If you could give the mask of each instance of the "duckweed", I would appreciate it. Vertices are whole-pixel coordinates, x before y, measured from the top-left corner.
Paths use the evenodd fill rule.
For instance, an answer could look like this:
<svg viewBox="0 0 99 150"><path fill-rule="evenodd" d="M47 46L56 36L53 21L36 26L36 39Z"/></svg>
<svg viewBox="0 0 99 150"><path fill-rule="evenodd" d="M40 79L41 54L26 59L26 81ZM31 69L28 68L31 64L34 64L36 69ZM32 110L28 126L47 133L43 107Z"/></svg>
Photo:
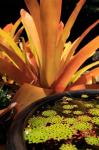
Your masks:
<svg viewBox="0 0 99 150"><path fill-rule="evenodd" d="M77 122L77 123L73 125L73 128L80 131L91 130L92 129L92 125L90 123L86 122Z"/></svg>
<svg viewBox="0 0 99 150"><path fill-rule="evenodd" d="M75 130L71 128L69 128L69 126L65 124L60 123L58 124L59 123L48 126L44 127L43 126L38 128L34 128L30 130L27 128L25 129L24 136L25 140L26 140L30 143L37 143L46 142L48 140L53 139L59 141L62 139L66 139L65 140L72 138L73 134L75 134Z"/></svg>
<svg viewBox="0 0 99 150"><path fill-rule="evenodd" d="M91 121L92 119L92 118L86 115L81 115L83 116L79 116L78 119L79 120L85 122Z"/></svg>
<svg viewBox="0 0 99 150"><path fill-rule="evenodd" d="M76 118L67 118L63 120L65 121L64 122L70 125L71 124L75 124L77 120Z"/></svg>
<svg viewBox="0 0 99 150"><path fill-rule="evenodd" d="M77 150L76 146L71 144L62 144L60 148L58 149L61 150Z"/></svg>
<svg viewBox="0 0 99 150"><path fill-rule="evenodd" d="M90 97L86 94L83 94L82 93L81 98L87 98Z"/></svg>
<svg viewBox="0 0 99 150"><path fill-rule="evenodd" d="M24 135L25 140L26 140L30 143L37 143L46 142L48 138L48 132L45 132L45 129L47 128L42 127L40 128L34 128L30 130L29 131L27 127L25 130Z"/></svg>
<svg viewBox="0 0 99 150"><path fill-rule="evenodd" d="M89 109L89 113L94 116L99 116L99 109L97 108L91 108L93 109Z"/></svg>
<svg viewBox="0 0 99 150"><path fill-rule="evenodd" d="M78 115L82 115L84 113L82 111L76 110L78 111L73 111L73 114Z"/></svg>
<svg viewBox="0 0 99 150"><path fill-rule="evenodd" d="M93 108L94 106L94 105L90 103L86 103L83 105L87 108Z"/></svg>
<svg viewBox="0 0 99 150"><path fill-rule="evenodd" d="M79 106L80 108L80 103L77 103L77 100L74 102L71 101L71 97L69 101L68 98L69 97L64 97L58 102L60 103L55 103L55 105L54 109L48 106L47 109L46 109L40 113L39 112L39 116L34 115L33 118L29 119L28 124L24 131L24 137L27 142L28 140L28 143L33 143L37 144L40 143L44 144L46 142L49 144L51 140L53 140L58 143L59 141L59 145L56 145L59 147L59 150L77 150L76 146L72 144L73 140L75 144L75 140L77 141L78 139L81 140L84 138L85 138L84 142L86 142L87 146L86 145L86 150L88 145L92 145L99 146L99 137L96 137L98 128L99 124L99 105L96 105L96 103L81 101L81 108L81 109L77 107ZM63 145L60 146L60 143L61 144ZM83 106L84 104L84 107L82 107ZM60 110L57 109L59 108ZM62 110L62 114L61 112Z"/></svg>
<svg viewBox="0 0 99 150"><path fill-rule="evenodd" d="M46 126L47 122L47 119L43 117L32 117L34 118L30 118L28 122L29 126L32 128L34 128L42 126Z"/></svg>
<svg viewBox="0 0 99 150"><path fill-rule="evenodd" d="M97 125L99 125L99 117L93 117L92 122Z"/></svg>
<svg viewBox="0 0 99 150"><path fill-rule="evenodd" d="M44 116L48 116L46 117L51 116L55 116L57 114L56 111L52 110L46 110L42 112L43 117Z"/></svg>
<svg viewBox="0 0 99 150"><path fill-rule="evenodd" d="M99 137L91 136L87 137L86 136L85 141L88 143L86 144L93 145L99 146Z"/></svg>
<svg viewBox="0 0 99 150"><path fill-rule="evenodd" d="M70 114L71 112L71 110L64 110L63 113L66 114Z"/></svg>
<svg viewBox="0 0 99 150"><path fill-rule="evenodd" d="M77 107L77 105L72 105L66 104L68 105L63 105L63 109L72 109Z"/></svg>
<svg viewBox="0 0 99 150"><path fill-rule="evenodd" d="M64 118L58 115L50 117L47 118L47 123L51 123L52 124L57 123L61 123L63 119Z"/></svg>

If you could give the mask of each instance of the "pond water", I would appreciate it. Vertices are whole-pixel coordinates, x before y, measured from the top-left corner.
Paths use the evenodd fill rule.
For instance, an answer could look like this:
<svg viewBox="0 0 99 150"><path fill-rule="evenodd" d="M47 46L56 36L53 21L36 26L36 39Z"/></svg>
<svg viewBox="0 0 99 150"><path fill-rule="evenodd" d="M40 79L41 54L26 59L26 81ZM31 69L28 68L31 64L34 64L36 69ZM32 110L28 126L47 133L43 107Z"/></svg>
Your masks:
<svg viewBox="0 0 99 150"><path fill-rule="evenodd" d="M26 126L24 130L24 137L26 141L27 145L27 149L32 150L99 150L99 94L94 97L90 97L86 95L83 95L79 98L62 97L62 99L56 101L44 106L41 106L33 115L28 121Z"/></svg>

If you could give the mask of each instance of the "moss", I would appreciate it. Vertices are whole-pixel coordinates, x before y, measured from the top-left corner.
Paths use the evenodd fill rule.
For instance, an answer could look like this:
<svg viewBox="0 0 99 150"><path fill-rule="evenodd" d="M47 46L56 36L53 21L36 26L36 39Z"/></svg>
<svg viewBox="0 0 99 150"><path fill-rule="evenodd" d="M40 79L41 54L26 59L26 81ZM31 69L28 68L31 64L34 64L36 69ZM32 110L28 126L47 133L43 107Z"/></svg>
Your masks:
<svg viewBox="0 0 99 150"><path fill-rule="evenodd" d="M60 148L58 149L61 150L77 150L76 146L71 144L62 144Z"/></svg>
<svg viewBox="0 0 99 150"><path fill-rule="evenodd" d="M93 109L89 109L89 113L94 116L99 116L99 109L97 108L91 108Z"/></svg>
<svg viewBox="0 0 99 150"><path fill-rule="evenodd" d="M70 114L71 112L71 110L64 110L63 113L66 114Z"/></svg>
<svg viewBox="0 0 99 150"><path fill-rule="evenodd" d="M85 141L88 143L86 144L93 145L99 146L99 137L91 136L87 137L86 136Z"/></svg>
<svg viewBox="0 0 99 150"><path fill-rule="evenodd" d="M79 120L85 122L91 121L92 119L92 118L86 115L81 115L83 116L79 116L78 119Z"/></svg>
<svg viewBox="0 0 99 150"><path fill-rule="evenodd" d="M91 124L87 122L76 122L73 126L73 128L80 131L91 130L92 128L92 124Z"/></svg>
<svg viewBox="0 0 99 150"><path fill-rule="evenodd" d="M97 125L99 125L99 117L93 117L92 122Z"/></svg>
<svg viewBox="0 0 99 150"><path fill-rule="evenodd" d="M77 108L77 105L72 105L66 104L68 105L63 105L63 109L70 109Z"/></svg>
<svg viewBox="0 0 99 150"><path fill-rule="evenodd" d="M78 115L82 115L84 113L82 111L76 110L78 111L73 111L73 114Z"/></svg>
<svg viewBox="0 0 99 150"><path fill-rule="evenodd" d="M46 110L42 112L42 115L45 116L49 117L50 116L55 116L57 114L56 111L52 110Z"/></svg>

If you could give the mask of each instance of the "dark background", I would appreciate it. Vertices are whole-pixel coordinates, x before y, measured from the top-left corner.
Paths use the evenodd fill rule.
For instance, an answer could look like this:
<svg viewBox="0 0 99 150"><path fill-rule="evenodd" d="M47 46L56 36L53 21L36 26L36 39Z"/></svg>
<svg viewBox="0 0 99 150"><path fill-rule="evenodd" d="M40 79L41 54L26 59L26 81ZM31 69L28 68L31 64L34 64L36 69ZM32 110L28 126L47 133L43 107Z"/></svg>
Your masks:
<svg viewBox="0 0 99 150"><path fill-rule="evenodd" d="M91 24L96 20L99 19L99 0L86 0L86 3L80 13L76 21L71 33L71 40L73 40L77 37ZM4 27L7 24L11 22L13 23L19 18L20 14L20 9L22 8L27 9L25 4L24 1L25 0L0 0L0 27ZM78 1L79 0L63 0L62 10L62 14L61 18L63 21L65 23L72 11ZM89 39L98 34L98 29L99 27L97 27L89 34L88 39Z"/></svg>

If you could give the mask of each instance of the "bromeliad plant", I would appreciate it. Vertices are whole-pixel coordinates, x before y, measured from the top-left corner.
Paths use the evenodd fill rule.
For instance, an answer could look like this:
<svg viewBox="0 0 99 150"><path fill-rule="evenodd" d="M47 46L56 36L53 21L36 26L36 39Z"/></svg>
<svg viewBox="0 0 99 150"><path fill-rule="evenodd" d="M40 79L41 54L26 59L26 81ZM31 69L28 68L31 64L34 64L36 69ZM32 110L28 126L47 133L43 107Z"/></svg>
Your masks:
<svg viewBox="0 0 99 150"><path fill-rule="evenodd" d="M37 0L25 0L27 6L31 14L22 9L20 13L21 17L20 18L15 25L10 25L4 29L0 29L0 72L6 75L14 80L19 84L24 84L22 87L17 94L15 98L17 100L21 103L21 99L23 104L20 104L21 110L23 106L28 104L24 104L29 102L45 96L49 94L57 92L61 92L65 90L70 90L92 88L99 88L99 85L93 83L97 77L99 73L99 67L94 68L90 72L86 73L85 72L95 66L99 64L99 60L86 66L81 69L80 68L84 62L94 54L99 47L99 36L97 36L88 43L75 54L76 49L84 38L99 22L99 19L95 22L89 27L73 42L67 42L69 36L73 25L78 15L86 0L79 0L76 6L65 25L60 21L61 13L62 0L49 0L51 1L44 0L40 0L40 5ZM22 41L17 44L19 36L23 29L24 27L27 34L28 40L26 43L23 37ZM16 31L20 21L23 25L20 29ZM29 84L25 84L23 83L31 83Z"/></svg>

